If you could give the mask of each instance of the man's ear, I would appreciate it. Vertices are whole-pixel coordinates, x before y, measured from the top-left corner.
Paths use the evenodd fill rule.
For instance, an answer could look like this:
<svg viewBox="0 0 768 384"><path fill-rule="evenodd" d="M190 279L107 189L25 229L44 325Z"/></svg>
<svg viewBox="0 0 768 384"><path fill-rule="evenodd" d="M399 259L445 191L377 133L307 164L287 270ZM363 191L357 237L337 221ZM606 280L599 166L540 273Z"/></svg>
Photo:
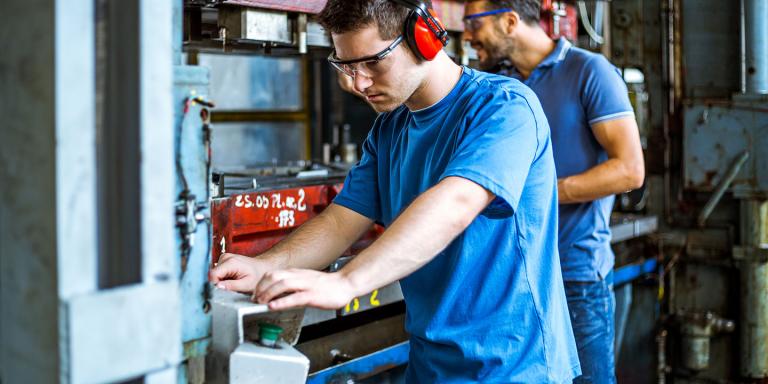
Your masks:
<svg viewBox="0 0 768 384"><path fill-rule="evenodd" d="M507 35L512 35L519 26L522 21L519 14L513 10L509 12L505 13L502 19L502 23L503 29Z"/></svg>

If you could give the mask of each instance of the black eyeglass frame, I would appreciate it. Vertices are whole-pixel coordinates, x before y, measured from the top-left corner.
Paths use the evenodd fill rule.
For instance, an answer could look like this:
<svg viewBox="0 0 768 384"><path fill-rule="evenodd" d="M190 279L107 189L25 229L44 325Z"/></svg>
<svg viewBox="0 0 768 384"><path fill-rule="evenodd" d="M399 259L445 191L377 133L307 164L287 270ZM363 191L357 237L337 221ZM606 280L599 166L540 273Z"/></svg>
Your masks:
<svg viewBox="0 0 768 384"><path fill-rule="evenodd" d="M334 48L327 59L329 63L333 64L335 67L338 65L356 64L356 63L372 61L378 61L382 60L386 57L404 40L404 36L401 34L385 49L375 54L360 58L347 60L341 60L336 57L336 52Z"/></svg>

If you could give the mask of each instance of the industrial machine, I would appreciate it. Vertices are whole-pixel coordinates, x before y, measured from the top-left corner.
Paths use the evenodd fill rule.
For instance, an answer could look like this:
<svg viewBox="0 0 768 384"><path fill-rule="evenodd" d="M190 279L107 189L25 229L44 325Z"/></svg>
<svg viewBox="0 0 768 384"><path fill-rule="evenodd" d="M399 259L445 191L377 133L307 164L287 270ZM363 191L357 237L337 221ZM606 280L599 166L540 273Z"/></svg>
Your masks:
<svg viewBox="0 0 768 384"><path fill-rule="evenodd" d="M409 352L401 291L396 283L355 299L338 311L307 309L273 312L239 294L217 290L208 283L207 273L223 252L257 256L328 206L340 190L375 115L366 104L336 87L336 75L326 62L331 40L313 18L326 1L237 0L115 1L99 0L5 1L0 24L4 54L0 60L3 134L0 147L0 382L95 382L200 383L249 382L400 383ZM581 47L604 53L623 73L635 109L646 159L646 186L618 198L612 222L615 267L617 376L620 383L768 383L768 70L768 0L698 0L544 1L541 25L552 37L564 36ZM446 52L457 62L472 66L477 56L461 39L463 3L456 0L433 0L433 5L452 36ZM384 231L376 226L328 268L336 271Z"/></svg>
<svg viewBox="0 0 768 384"><path fill-rule="evenodd" d="M268 249L296 228L322 211L342 188L345 174L357 157L356 144L364 138L375 116L366 108L354 110L355 100L340 92L324 62L330 42L311 16L321 8L321 2L302 3L243 1L186 1L184 48L189 62L208 67L211 72L211 99L219 105L207 115L214 125L197 131L204 140L209 131L212 144L210 187L210 266L225 252L255 256ZM399 382L408 353L407 335L403 327L404 307L398 284L380 288L365 297L356 298L339 312L310 309L271 314L265 307L248 302L248 297L212 289L202 280L203 291L195 290L195 296L204 298L206 311L198 312L208 317L200 323L210 324L210 336L185 340L185 351L207 352L204 374L188 364L201 356L191 353L186 356L188 381L235 382L263 381L272 382L378 382L389 379ZM273 57L315 62L299 65L306 74L294 77L300 87L317 87L313 95L322 100L310 100L308 88L291 98L274 92L265 94L279 102L268 102L269 111L243 101L219 103L217 98L226 99L240 87L250 87L251 98L260 98L252 88L258 84L267 89L273 85L261 79L270 76L266 66L254 67L237 82L227 83L227 91L216 94L217 62L231 56L239 57L238 66L255 66L247 58ZM475 59L474 52L461 42L463 3L455 1L433 1L434 7L453 36L447 51L458 62L469 63ZM576 40L577 22L576 3L546 2L542 9L542 26L554 37L564 36ZM623 267L616 271L616 284L623 287L619 318L627 318L631 299L630 282L656 269L656 259L634 253L623 259ZM283 152L292 152L290 146L311 147L304 159L280 158L280 151L258 161L245 156L236 160L221 160L220 152L232 152L234 141L251 143L272 142ZM657 218L634 211L613 217L614 242L621 244L654 232L658 225ZM306 127L304 142L282 143L278 131L285 128L265 128L293 119ZM377 226L348 250L329 270L334 271L373 241L384 229ZM245 129L256 121L265 126L253 139L244 132L222 144L222 136L229 135L227 124L240 121ZM276 347L262 345L262 329L276 325L283 330ZM200 152L199 160L206 158L199 140L189 148ZM310 103L314 103L314 116L306 116ZM196 254L198 262L205 258Z"/></svg>
<svg viewBox="0 0 768 384"><path fill-rule="evenodd" d="M660 215L663 231L656 237L656 253L662 263L655 285L636 286L635 299L622 350L632 350L632 356L621 353L618 363L619 381L628 383L653 382L697 383L706 382L764 382L768 377L768 351L766 341L768 287L766 283L766 194L765 181L768 117L768 2L761 0L691 2L668 0L657 2L647 0L611 2L610 48L615 65L642 71L648 96L647 149L648 211Z"/></svg>

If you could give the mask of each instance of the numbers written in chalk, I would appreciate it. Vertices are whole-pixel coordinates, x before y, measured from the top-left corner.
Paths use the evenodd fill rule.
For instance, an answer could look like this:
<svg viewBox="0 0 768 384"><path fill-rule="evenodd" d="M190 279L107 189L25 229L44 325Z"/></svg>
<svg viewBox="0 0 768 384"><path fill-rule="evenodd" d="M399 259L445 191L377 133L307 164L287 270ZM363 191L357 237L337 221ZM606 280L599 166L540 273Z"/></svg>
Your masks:
<svg viewBox="0 0 768 384"><path fill-rule="evenodd" d="M296 195L284 193L275 193L268 195L237 195L235 198L235 207L249 209L253 208L258 209L282 209L295 210L301 212L308 210L305 201L305 193L304 189L299 189Z"/></svg>
<svg viewBox="0 0 768 384"><path fill-rule="evenodd" d="M360 298L354 298L352 302L349 303L344 307L343 312L345 314L353 313L359 311L361 308L361 300L367 301L370 305L370 307L377 307L381 305L380 301L378 299L378 290L375 290L370 294Z"/></svg>

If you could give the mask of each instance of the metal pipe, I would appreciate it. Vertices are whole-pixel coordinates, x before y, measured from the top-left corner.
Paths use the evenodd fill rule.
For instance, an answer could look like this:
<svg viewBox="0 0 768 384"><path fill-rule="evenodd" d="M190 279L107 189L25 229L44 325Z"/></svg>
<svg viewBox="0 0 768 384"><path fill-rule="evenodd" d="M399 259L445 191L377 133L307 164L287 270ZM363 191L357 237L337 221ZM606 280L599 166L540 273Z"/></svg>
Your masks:
<svg viewBox="0 0 768 384"><path fill-rule="evenodd" d="M741 298L742 316L740 323L741 371L743 377L761 379L768 377L768 334L768 263L761 262L745 262L742 266Z"/></svg>
<svg viewBox="0 0 768 384"><path fill-rule="evenodd" d="M744 0L740 0L740 14L739 18L740 22L740 66L740 85L739 92L744 95L747 91L746 80L746 47L745 24L745 11Z"/></svg>
<svg viewBox="0 0 768 384"><path fill-rule="evenodd" d="M768 321L768 262L756 256L766 247L765 241L768 236L768 202L761 200L741 200L741 217L742 246L754 250L755 255L742 263L741 268L741 294L740 349L741 375L751 379L768 379Z"/></svg>
<svg viewBox="0 0 768 384"><path fill-rule="evenodd" d="M656 384L666 384L666 376L668 368L666 361L666 346L667 330L663 328L656 334L657 358L657 365L656 369L657 377Z"/></svg>
<svg viewBox="0 0 768 384"><path fill-rule="evenodd" d="M744 0L744 21L743 25L745 37L746 83L746 92L749 94L768 94L768 0Z"/></svg>
<svg viewBox="0 0 768 384"><path fill-rule="evenodd" d="M705 224L707 219L732 183L745 163L749 156L749 151L744 151L729 168L725 175L715 190L713 194L702 210L698 218L698 225L702 228Z"/></svg>
<svg viewBox="0 0 768 384"><path fill-rule="evenodd" d="M674 220L672 213L672 207L673 201L672 190L671 171L672 167L671 160L672 143L670 131L671 131L671 117L674 113L675 97L673 84L675 79L674 71L675 43L675 26L674 22L675 6L674 0L666 0L662 7L660 18L664 27L661 33L663 39L662 44L662 102L667 110L662 112L662 125L664 136L664 216L668 224L672 224Z"/></svg>
<svg viewBox="0 0 768 384"><path fill-rule="evenodd" d="M300 54L305 54L308 52L307 43L307 14L303 13L299 13L297 20L297 42L298 50Z"/></svg>

